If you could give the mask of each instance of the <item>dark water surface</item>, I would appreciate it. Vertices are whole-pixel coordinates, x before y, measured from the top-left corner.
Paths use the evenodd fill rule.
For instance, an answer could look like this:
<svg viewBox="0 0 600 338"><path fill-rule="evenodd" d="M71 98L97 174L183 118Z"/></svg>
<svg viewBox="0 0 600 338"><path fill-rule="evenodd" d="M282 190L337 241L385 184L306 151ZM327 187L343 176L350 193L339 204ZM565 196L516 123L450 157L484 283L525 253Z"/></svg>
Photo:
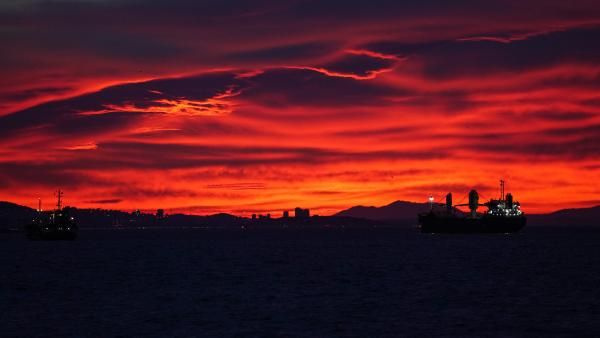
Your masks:
<svg viewBox="0 0 600 338"><path fill-rule="evenodd" d="M52 336L97 337L160 336L320 337L343 336L369 337L388 336L566 336L600 336L600 229L528 228L518 235L424 235L412 230L384 229L362 230L175 230L81 231L79 240L72 242L29 242L20 234L0 234L0 305L0 337Z"/></svg>

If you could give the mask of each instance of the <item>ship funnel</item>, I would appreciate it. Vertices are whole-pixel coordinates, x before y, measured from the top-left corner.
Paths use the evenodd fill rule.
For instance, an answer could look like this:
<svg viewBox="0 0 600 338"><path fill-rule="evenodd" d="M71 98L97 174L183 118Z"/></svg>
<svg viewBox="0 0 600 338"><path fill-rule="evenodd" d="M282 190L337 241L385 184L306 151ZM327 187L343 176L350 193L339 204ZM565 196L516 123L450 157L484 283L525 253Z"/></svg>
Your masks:
<svg viewBox="0 0 600 338"><path fill-rule="evenodd" d="M451 213L452 211L452 193L448 193L446 196L446 208L448 213Z"/></svg>
<svg viewBox="0 0 600 338"><path fill-rule="evenodd" d="M470 207L472 217L475 217L476 215L476 211L478 207L479 203L479 196L476 190L471 190L469 194L469 209Z"/></svg>
<svg viewBox="0 0 600 338"><path fill-rule="evenodd" d="M506 205L507 209L512 209L513 207L513 197L511 193L507 193L509 194L506 194Z"/></svg>

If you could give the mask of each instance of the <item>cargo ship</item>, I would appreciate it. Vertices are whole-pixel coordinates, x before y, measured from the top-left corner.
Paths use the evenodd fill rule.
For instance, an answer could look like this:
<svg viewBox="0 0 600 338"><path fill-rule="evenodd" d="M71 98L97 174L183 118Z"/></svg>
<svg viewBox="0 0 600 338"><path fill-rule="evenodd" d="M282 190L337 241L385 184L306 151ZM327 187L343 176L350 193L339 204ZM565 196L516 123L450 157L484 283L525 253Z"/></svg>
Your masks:
<svg viewBox="0 0 600 338"><path fill-rule="evenodd" d="M504 180L500 180L500 198L496 199L491 199L485 203L479 203L479 193L475 190L469 191L469 203L452 205L452 193L447 193L445 206L441 211L439 207L444 205L434 205L432 196L429 197L430 207L429 212L422 213L418 215L418 223L422 233L514 233L520 231L526 224L526 217L522 210L518 201L515 201L511 193L504 195L505 184ZM468 206L470 212L462 212L457 208L463 206ZM482 206L488 209L481 213L476 210Z"/></svg>
<svg viewBox="0 0 600 338"><path fill-rule="evenodd" d="M61 201L63 193L62 191L58 190L57 195L58 202L57 200L56 210L49 212L43 212L41 206L41 199L39 202L37 215L33 218L31 222L25 226L25 232L28 238L32 240L73 240L77 238L78 228L74 218L69 214L70 208L62 208Z"/></svg>

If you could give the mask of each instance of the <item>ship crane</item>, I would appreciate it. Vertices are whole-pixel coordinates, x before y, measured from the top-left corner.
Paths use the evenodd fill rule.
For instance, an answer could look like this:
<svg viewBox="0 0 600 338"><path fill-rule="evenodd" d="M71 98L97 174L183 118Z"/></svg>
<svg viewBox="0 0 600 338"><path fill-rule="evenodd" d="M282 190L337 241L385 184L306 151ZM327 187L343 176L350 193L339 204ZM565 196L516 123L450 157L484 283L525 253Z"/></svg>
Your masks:
<svg viewBox="0 0 600 338"><path fill-rule="evenodd" d="M513 197L511 193L505 193L505 180L500 180L500 198L496 200L492 199L484 203L479 203L479 193L475 190L471 190L468 195L469 199L469 203L452 204L452 194L448 193L446 196L446 209L449 214L453 212L454 208L466 206L470 209L472 218L476 217L477 215L476 211L478 207L482 206L490 209L489 213L502 213L519 215L521 213L518 202L514 202Z"/></svg>
<svg viewBox="0 0 600 338"><path fill-rule="evenodd" d="M418 220L422 232L429 233L508 233L517 232L525 226L526 222L526 218L523 212L521 211L519 202L514 201L511 193L505 193L505 181L500 179L500 198L491 198L484 203L480 203L481 197L479 193L473 189L468 194L468 203L461 203L465 198L461 199L458 204L453 204L452 192L447 194L445 200L445 211L433 209L433 198L429 198L430 206L430 212L419 214ZM468 207L471 211L466 215L458 211L457 207ZM482 206L488 207L485 212L477 213L477 209Z"/></svg>

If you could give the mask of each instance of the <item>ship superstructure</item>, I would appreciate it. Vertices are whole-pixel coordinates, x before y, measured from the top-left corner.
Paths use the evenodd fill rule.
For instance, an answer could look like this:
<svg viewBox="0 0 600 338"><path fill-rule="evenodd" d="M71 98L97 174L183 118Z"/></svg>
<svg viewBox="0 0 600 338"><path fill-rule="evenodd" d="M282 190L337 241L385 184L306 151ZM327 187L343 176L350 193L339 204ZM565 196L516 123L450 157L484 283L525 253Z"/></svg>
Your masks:
<svg viewBox="0 0 600 338"><path fill-rule="evenodd" d="M505 180L500 180L500 197L497 199L491 199L487 202L483 203L479 203L479 193L475 190L471 190L468 195L469 199L469 203L452 205L452 193L446 194L446 202L444 210L438 210L438 208L434 208L433 199L429 199L431 207L429 212L419 214L418 221L422 232L433 233L512 233L520 230L526 225L526 218L520 207L520 203L514 200L512 193L505 194ZM468 206L470 212L466 213L461 211L457 207L463 207ZM487 207L486 211L478 214L477 209L482 206Z"/></svg>
<svg viewBox="0 0 600 338"><path fill-rule="evenodd" d="M38 212L36 216L31 222L25 226L25 231L29 239L63 239L72 240L76 238L78 233L78 227L74 218L70 214L70 208L62 208L62 200L63 192L59 189L57 192L57 202L56 209L50 212L44 212L41 207L41 200L39 200L38 208Z"/></svg>

